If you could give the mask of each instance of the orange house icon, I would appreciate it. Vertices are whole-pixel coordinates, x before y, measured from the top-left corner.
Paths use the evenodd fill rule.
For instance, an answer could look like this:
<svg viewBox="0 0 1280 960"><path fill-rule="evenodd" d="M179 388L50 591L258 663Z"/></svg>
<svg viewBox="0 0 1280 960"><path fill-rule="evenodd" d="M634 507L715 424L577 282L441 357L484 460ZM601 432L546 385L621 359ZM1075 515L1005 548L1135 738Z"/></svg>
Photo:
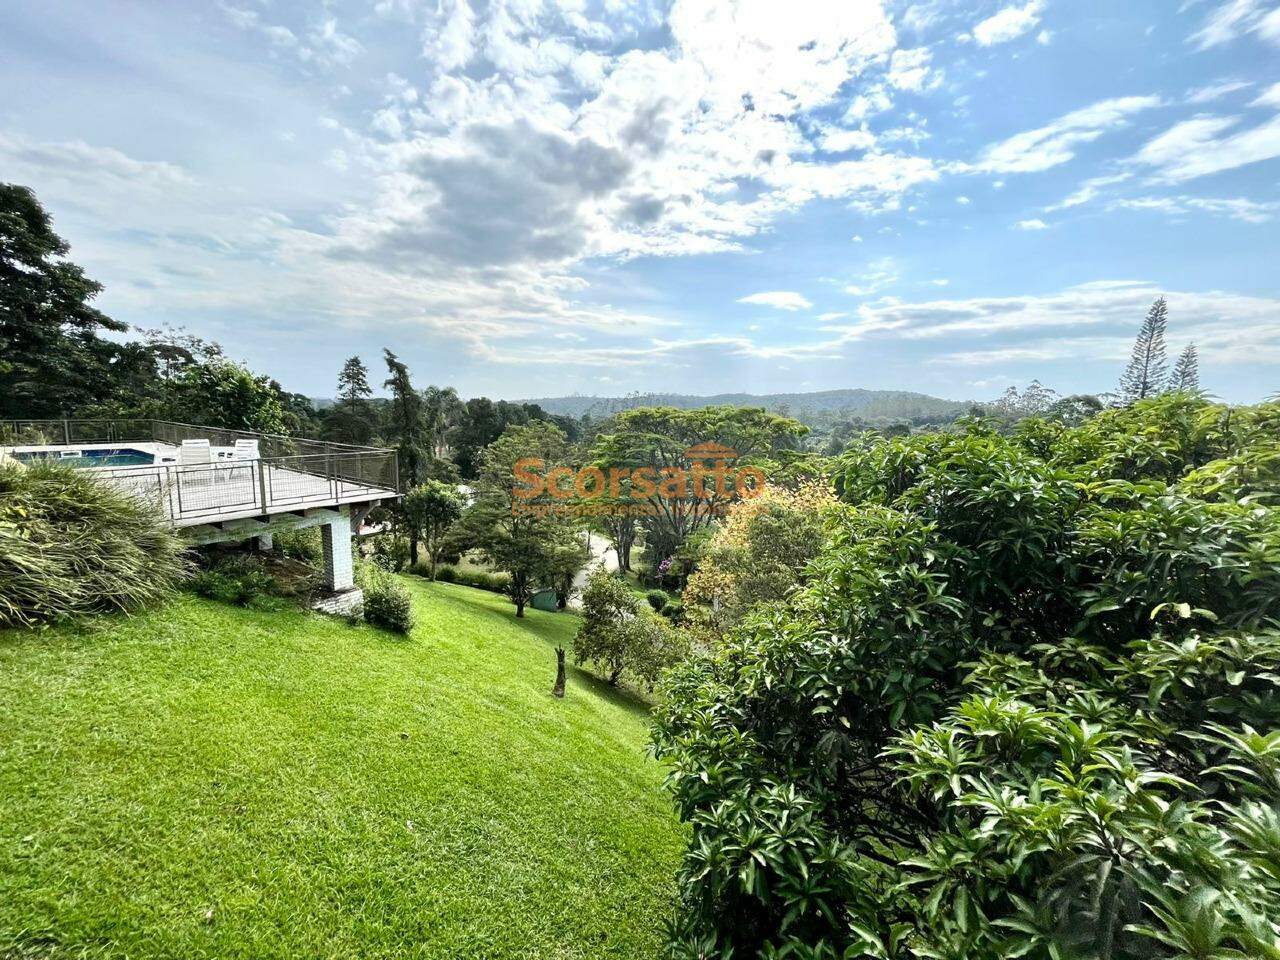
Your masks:
<svg viewBox="0 0 1280 960"><path fill-rule="evenodd" d="M738 458L737 450L714 441L707 441L687 448L684 452L684 456L690 461L699 462L703 461L726 462Z"/></svg>

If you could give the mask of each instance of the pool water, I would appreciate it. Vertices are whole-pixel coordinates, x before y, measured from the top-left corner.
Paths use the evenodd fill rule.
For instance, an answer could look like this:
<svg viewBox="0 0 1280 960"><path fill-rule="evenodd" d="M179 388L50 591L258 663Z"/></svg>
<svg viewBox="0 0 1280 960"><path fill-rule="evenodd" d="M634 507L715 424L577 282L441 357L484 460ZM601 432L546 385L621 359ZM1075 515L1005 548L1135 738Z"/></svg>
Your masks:
<svg viewBox="0 0 1280 960"><path fill-rule="evenodd" d="M52 460L64 465L80 468L124 467L153 465L155 459L153 455L138 449L98 449L84 450L79 457L62 457L59 451L45 451L15 452L15 458L26 462Z"/></svg>

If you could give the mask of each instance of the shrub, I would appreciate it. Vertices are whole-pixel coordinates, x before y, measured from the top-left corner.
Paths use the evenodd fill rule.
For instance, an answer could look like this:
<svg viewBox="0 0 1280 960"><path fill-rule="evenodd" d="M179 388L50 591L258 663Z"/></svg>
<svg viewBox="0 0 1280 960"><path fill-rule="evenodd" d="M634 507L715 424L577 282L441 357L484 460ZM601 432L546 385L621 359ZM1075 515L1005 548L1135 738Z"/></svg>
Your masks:
<svg viewBox="0 0 1280 960"><path fill-rule="evenodd" d="M187 569L183 545L155 508L97 480L90 472L49 464L26 466L0 463L0 625L29 625L99 612L134 611L157 604L170 596Z"/></svg>
<svg viewBox="0 0 1280 960"><path fill-rule="evenodd" d="M786 601L790 594L807 581L807 565L820 551L826 538L825 519L836 502L828 483L806 482L792 489L769 484L760 497L731 504L727 517L702 548L682 598L688 604L692 630L706 644L716 643L722 633L742 622L753 609Z"/></svg>
<svg viewBox="0 0 1280 960"><path fill-rule="evenodd" d="M301 529L287 530L273 533L274 548L286 557L318 567L323 562L321 538L319 527L310 527Z"/></svg>
<svg viewBox="0 0 1280 960"><path fill-rule="evenodd" d="M510 580L509 574L464 568L459 568L454 571L454 582L471 587L497 593L506 593Z"/></svg>
<svg viewBox="0 0 1280 960"><path fill-rule="evenodd" d="M677 668L665 679L655 718L655 746L692 837L680 875L681 905L673 930L672 956L935 957L1226 958L1280 956L1280 890L1274 850L1280 849L1280 634L1280 490L1270 456L1280 438L1280 404L1231 410L1175 394L1107 413L1076 427L1025 423L1010 436L974 421L951 433L859 439L840 462L836 480L844 502L829 512L825 545L806 570L807 583L784 602L759 608L729 633L720 649Z"/></svg>
<svg viewBox="0 0 1280 960"><path fill-rule="evenodd" d="M435 578L438 581L448 583L454 583L458 582L458 571L452 566L444 565L437 568Z"/></svg>
<svg viewBox="0 0 1280 960"><path fill-rule="evenodd" d="M387 570L398 572L406 568L410 561L408 541L393 533L382 533L368 538L369 548L371 558L377 561Z"/></svg>
<svg viewBox="0 0 1280 960"><path fill-rule="evenodd" d="M676 661L685 652L682 637L667 621L642 604L639 597L618 577L598 566L590 575L582 594L583 620L572 646L577 663L590 663L605 675L610 684L616 684L625 670L645 683L653 683L663 669Z"/></svg>
<svg viewBox="0 0 1280 960"><path fill-rule="evenodd" d="M684 619L685 611L684 605L680 599L674 598L665 603L659 612L664 617L673 622L678 623Z"/></svg>
<svg viewBox="0 0 1280 960"><path fill-rule="evenodd" d="M411 630L414 622L410 594L406 587L391 573L374 564L362 563L359 567L358 581L363 591L363 617L367 623L398 633L406 634Z"/></svg>
<svg viewBox="0 0 1280 960"><path fill-rule="evenodd" d="M670 599L670 597L665 591L657 589L651 589L646 592L645 597L650 607L656 612L660 612Z"/></svg>
<svg viewBox="0 0 1280 960"><path fill-rule="evenodd" d="M262 568L261 564L254 556L238 555L217 560L210 569L200 571L194 574L188 582L191 589L198 594L207 598L240 606L252 606L278 591L279 585L271 574Z"/></svg>

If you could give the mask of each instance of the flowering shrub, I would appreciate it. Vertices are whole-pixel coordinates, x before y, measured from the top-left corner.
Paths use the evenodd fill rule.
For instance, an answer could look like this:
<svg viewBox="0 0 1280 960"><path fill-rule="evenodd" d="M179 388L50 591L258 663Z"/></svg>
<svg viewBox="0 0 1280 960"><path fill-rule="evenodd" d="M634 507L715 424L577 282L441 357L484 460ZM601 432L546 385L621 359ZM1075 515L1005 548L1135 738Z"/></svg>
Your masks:
<svg viewBox="0 0 1280 960"><path fill-rule="evenodd" d="M722 632L741 622L747 613L758 606L783 602L805 581L807 564L819 553L826 538L825 519L837 502L828 483L810 482L791 489L770 485L759 497L732 505L724 522L704 546L682 597L696 635L707 644L717 641Z"/></svg>

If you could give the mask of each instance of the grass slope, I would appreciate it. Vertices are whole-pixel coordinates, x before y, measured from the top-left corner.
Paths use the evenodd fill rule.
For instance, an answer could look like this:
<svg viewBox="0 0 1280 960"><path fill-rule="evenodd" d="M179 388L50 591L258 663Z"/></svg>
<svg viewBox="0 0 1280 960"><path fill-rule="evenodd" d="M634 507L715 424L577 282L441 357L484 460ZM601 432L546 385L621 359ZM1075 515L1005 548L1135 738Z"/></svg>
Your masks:
<svg viewBox="0 0 1280 960"><path fill-rule="evenodd" d="M660 788L661 770L644 754L646 715L638 705L575 671L565 701L553 700L554 644L569 645L576 619L532 610L522 622L503 598L468 588L410 581L419 625L408 640L298 611L260 613L187 598L138 619L110 621L101 631L0 632L0 957L639 957L657 954L683 835Z"/></svg>

